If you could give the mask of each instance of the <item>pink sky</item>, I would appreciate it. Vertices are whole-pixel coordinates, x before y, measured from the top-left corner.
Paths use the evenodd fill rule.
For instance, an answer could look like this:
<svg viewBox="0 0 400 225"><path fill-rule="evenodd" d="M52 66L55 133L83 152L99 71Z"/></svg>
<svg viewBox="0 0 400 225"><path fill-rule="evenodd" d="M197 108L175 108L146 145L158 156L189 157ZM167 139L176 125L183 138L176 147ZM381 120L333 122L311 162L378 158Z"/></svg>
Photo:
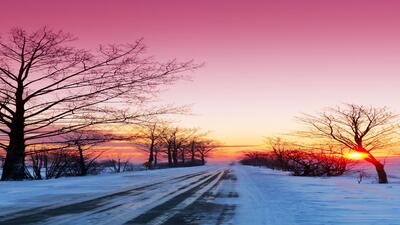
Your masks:
<svg viewBox="0 0 400 225"><path fill-rule="evenodd" d="M331 1L314 0L248 1L217 1L213 0L191 1L186 0L160 1L149 0L135 1L106 0L80 1L76 0L62 1L47 0L25 1L3 0L0 18L0 32L4 34L10 27L17 26L33 29L45 25L71 32L80 38L79 45L92 48L99 43L126 43L144 37L150 53L162 58L194 59L198 62L205 62L205 67L193 74L193 82L181 82L162 95L163 103L192 104L194 116L181 118L183 124L213 131L213 135L228 145L245 145L262 144L263 137L290 131L297 126L294 116L302 112L313 112L327 106L332 106L345 102L389 107L400 113L400 102L398 98L400 90L400 1L337 0Z"/></svg>

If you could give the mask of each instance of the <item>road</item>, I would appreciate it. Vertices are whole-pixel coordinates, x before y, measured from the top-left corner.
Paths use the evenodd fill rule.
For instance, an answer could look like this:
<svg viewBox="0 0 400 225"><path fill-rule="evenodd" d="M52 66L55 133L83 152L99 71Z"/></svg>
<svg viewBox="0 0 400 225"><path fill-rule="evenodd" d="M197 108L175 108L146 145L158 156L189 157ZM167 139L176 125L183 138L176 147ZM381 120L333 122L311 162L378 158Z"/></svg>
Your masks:
<svg viewBox="0 0 400 225"><path fill-rule="evenodd" d="M233 192L226 192L232 185L228 184L234 180L232 172L229 168L220 168L208 171L196 172L179 176L172 176L146 185L104 195L100 197L71 204L39 207L0 217L0 224L61 224L94 224L99 225L111 224L115 225L122 224L150 224L154 225L163 224L228 224L233 215L234 206L229 204L224 204L216 203L216 199L236 197Z"/></svg>

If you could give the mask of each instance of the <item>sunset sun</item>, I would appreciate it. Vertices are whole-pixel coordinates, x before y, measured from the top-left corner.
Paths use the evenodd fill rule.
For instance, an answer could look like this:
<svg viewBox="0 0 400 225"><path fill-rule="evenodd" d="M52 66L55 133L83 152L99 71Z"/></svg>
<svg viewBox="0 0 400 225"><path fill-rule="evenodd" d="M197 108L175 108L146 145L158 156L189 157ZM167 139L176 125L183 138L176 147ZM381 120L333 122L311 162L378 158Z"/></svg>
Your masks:
<svg viewBox="0 0 400 225"><path fill-rule="evenodd" d="M347 154L346 153L345 157L352 160L358 160L362 159L366 157L365 154L357 152L352 152Z"/></svg>

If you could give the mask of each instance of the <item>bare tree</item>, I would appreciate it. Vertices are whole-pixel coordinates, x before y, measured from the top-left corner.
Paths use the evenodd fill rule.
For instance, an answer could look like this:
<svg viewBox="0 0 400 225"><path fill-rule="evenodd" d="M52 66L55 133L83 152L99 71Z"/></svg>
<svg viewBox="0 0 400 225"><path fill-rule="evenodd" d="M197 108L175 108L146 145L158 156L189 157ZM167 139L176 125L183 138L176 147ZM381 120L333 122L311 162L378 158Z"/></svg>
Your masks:
<svg viewBox="0 0 400 225"><path fill-rule="evenodd" d="M383 163L374 157L373 151L380 148L381 149L392 143L394 134L397 127L395 119L397 116L386 108L377 108L351 104L347 104L342 107L332 108L316 115L310 115L306 114L299 119L308 126L308 130L301 133L311 137L315 137L325 139L332 140L349 149L356 152L361 153L366 161L374 165L378 175L379 183L388 183L387 177Z"/></svg>
<svg viewBox="0 0 400 225"><path fill-rule="evenodd" d="M165 124L166 123L158 122L152 122L150 123L145 125L144 129L140 132L141 134L139 135L141 138L149 155L148 156L148 167L151 168L157 166L158 160L158 154L163 144L162 137L164 134L167 128Z"/></svg>
<svg viewBox="0 0 400 225"><path fill-rule="evenodd" d="M27 176L32 179L43 179L43 172L46 179L54 178L58 178L62 176L73 176L80 175L81 171L79 165L79 157L77 151L74 152L69 149L66 149L61 149L49 151L45 150L39 150L29 153L30 161L32 168L32 172L27 169L26 172Z"/></svg>
<svg viewBox="0 0 400 225"><path fill-rule="evenodd" d="M275 167L276 167L283 170L289 170L290 168L289 161L287 157L286 158L286 154L288 150L293 149L293 144L287 142L280 138L270 138L268 141L272 149L276 162L272 165L270 166Z"/></svg>
<svg viewBox="0 0 400 225"><path fill-rule="evenodd" d="M191 129L191 132L189 137L188 135L186 147L188 149L188 153L190 156L190 161L192 165L195 165L196 164L197 148L201 146L201 142L208 137L207 136L208 132L200 132L200 130L198 129Z"/></svg>
<svg viewBox="0 0 400 225"><path fill-rule="evenodd" d="M209 139L203 139L202 141L198 143L197 147L197 151L200 156L200 158L202 165L205 165L206 161L205 160L208 155L213 151L218 148L219 145L213 140Z"/></svg>
<svg viewBox="0 0 400 225"><path fill-rule="evenodd" d="M195 128L184 128L176 126L170 126L165 123L158 123L158 128L155 128L153 123L146 129L145 142L147 147L146 149L149 153L149 159L146 165L149 169L151 165L150 161L152 157L151 150L153 148L154 161L157 157L155 155L160 153L164 153L168 161L168 166L171 167L189 165L195 165L196 159L200 159L202 157L200 153L204 153L203 160L207 155L211 146L206 146L206 142L211 142L211 140L206 139L206 133L199 133L199 129ZM202 150L198 149L202 148Z"/></svg>
<svg viewBox="0 0 400 225"><path fill-rule="evenodd" d="M193 165L195 164L196 150L197 145L197 141L194 137L190 142L190 152L191 164Z"/></svg>
<svg viewBox="0 0 400 225"><path fill-rule="evenodd" d="M58 150L50 152L44 151L45 152L40 152L34 153L41 155L40 160L43 160L43 166L45 170L45 173L46 179L54 178L58 178L62 176L66 175L66 171L65 171L68 166L69 160L69 156L67 152L63 149L59 150Z"/></svg>
<svg viewBox="0 0 400 225"><path fill-rule="evenodd" d="M195 140L197 135L198 129L193 128L191 129L181 129L181 132L179 138L179 147L178 149L182 165L185 165L186 161L186 158L190 153L191 152L195 151L196 146L193 140Z"/></svg>
<svg viewBox="0 0 400 225"><path fill-rule="evenodd" d="M246 153L244 158L241 161L242 164L258 166L265 166L269 168L274 169L289 171L296 176L337 176L341 175L348 170L349 160L345 158L341 151L335 148L335 146L327 146L307 147L285 141L280 138L270 138L268 141L271 146L272 150L261 152L250 152Z"/></svg>
<svg viewBox="0 0 400 225"><path fill-rule="evenodd" d="M176 127L172 128L169 128L164 131L162 139L163 138L166 147L166 151L168 162L168 166L170 167L179 165L178 164L178 151L181 146L182 142L179 140L179 136L182 128Z"/></svg>
<svg viewBox="0 0 400 225"><path fill-rule="evenodd" d="M159 87L165 84L170 84L179 78L182 72L198 68L190 62L180 63L172 60L165 63L161 63L145 55L145 47L140 39L133 44L100 46L96 52L75 48L70 45L76 39L71 35L61 31L55 31L45 27L31 33L19 28L11 30L8 39L0 39L0 130L1 140L0 147L6 151L6 159L3 167L2 180L19 180L25 178L25 152L35 145L54 144L47 139L57 136L99 124L124 122L128 120L139 121L147 116L161 113L165 113L166 109L143 111L145 101L153 97ZM119 110L115 110L114 106L118 106Z"/></svg>
<svg viewBox="0 0 400 225"><path fill-rule="evenodd" d="M70 147L66 148L70 151L70 155L76 159L76 175L83 176L87 175L90 170L94 168L96 160L104 153L104 151L100 151L92 148L102 143L108 142L113 140L117 140L118 138L111 135L98 133L97 131L79 130L79 131L75 131L64 136L65 142Z"/></svg>
<svg viewBox="0 0 400 225"><path fill-rule="evenodd" d="M117 173L119 173L124 172L128 170L128 167L130 163L128 159L124 160L121 159L121 157L116 158L118 159L112 159L105 162L106 165L111 167L112 172Z"/></svg>
<svg viewBox="0 0 400 225"><path fill-rule="evenodd" d="M33 174L31 175L32 179L42 180L42 169L43 168L46 166L47 155L44 153L46 152L34 152L34 153L30 155L30 158L32 166ZM30 173L29 174L30 176Z"/></svg>
<svg viewBox="0 0 400 225"><path fill-rule="evenodd" d="M184 165L186 162L186 157L189 153L190 143L191 138L196 135L197 129L191 129L179 127L175 127L171 128L168 128L164 130L162 137L166 146L166 150L168 161L169 166L178 166L179 164Z"/></svg>

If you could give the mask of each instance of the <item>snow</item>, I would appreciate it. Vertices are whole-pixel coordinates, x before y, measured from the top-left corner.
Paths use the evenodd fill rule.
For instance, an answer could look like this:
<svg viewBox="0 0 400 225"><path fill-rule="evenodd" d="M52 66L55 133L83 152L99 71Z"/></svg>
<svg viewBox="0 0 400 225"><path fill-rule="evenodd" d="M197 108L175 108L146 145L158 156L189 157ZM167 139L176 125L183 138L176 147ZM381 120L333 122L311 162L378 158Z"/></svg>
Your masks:
<svg viewBox="0 0 400 225"><path fill-rule="evenodd" d="M387 168L391 183L383 185L376 183L373 167L366 164L357 165L357 170L361 168L371 175L359 183L357 181L357 173L352 173L339 177L295 177L285 172L272 170L265 168L246 166L237 164L232 166L224 165L184 168L178 168L83 177L74 177L51 180L14 182L0 182L0 216L26 209L42 206L61 205L70 204L88 199L159 182L156 186L127 195L117 197L107 200L107 204L84 213L78 214L60 215L49 219L47 224L67 224L78 221L84 224L85 219L100 224L122 224L128 220L140 215L155 207L200 184L202 177L207 179L209 174L220 174L221 169L229 169L236 179L224 179L218 183L219 178L194 193L180 204L171 206L171 212L176 213L191 204L195 204L202 194L209 190L212 196L221 196L216 193L235 193L239 197L215 197L214 203L230 205L234 205L234 216L221 224L250 225L354 225L358 224L369 225L377 224L384 225L400 225L400 179L395 172L400 170L399 161L388 161ZM180 176L198 172L205 172L197 176L189 176L184 179L173 179ZM160 214L158 219L153 221L154 224L159 224L169 218ZM108 208L107 214L96 213Z"/></svg>
<svg viewBox="0 0 400 225"><path fill-rule="evenodd" d="M172 182L168 182L173 178L169 177L167 182L156 185L158 188L148 188L144 191L133 192L133 193L112 198L101 206L93 209L87 209L84 213L55 216L47 220L47 222L42 224L72 224L76 223L81 224L86 224L88 220L92 224L100 225L115 224L124 224L128 222L133 218L140 216L153 208L168 201L202 183L206 182L210 179L209 175L214 174L222 174L223 171L219 170L212 170L201 175L182 180L179 179ZM179 212L177 207L185 207L181 205L188 205L184 202L193 202L198 198L197 194L201 195L201 192L198 192L188 198L165 215L161 215L159 219L148 223L151 224L160 224L172 216L176 213ZM208 190L207 186L204 190ZM199 178L206 178L203 180Z"/></svg>
<svg viewBox="0 0 400 225"><path fill-rule="evenodd" d="M302 224L313 225L352 225L359 224L368 225L379 224L383 225L400 224L400 185L397 180L391 179L393 183L385 185L377 184L371 178L359 184L354 176L348 176L324 178L306 177L295 177L283 172L275 171L269 169L239 165L233 168L238 178L237 191L240 197L234 220L237 225L253 223L251 224L285 225Z"/></svg>
<svg viewBox="0 0 400 225"><path fill-rule="evenodd" d="M216 166L198 166L200 167L176 168L141 171L113 174L104 174L95 176L77 177L69 177L47 180L25 181L12 181L0 182L0 216L21 210L44 206L55 205L70 204L78 202L118 191L122 191L126 189L131 189L137 186L141 186L159 181L171 179L176 176L180 176L196 172L212 170Z"/></svg>

